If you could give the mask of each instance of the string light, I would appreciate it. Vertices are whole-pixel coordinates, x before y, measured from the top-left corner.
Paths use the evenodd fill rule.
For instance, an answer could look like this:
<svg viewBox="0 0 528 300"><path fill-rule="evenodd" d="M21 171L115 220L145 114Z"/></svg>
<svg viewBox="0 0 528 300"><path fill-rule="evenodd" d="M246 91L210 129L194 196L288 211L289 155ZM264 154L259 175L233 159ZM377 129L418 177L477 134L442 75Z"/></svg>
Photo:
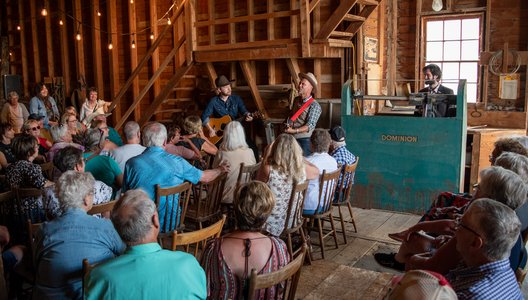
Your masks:
<svg viewBox="0 0 528 300"><path fill-rule="evenodd" d="M41 11L41 15L43 16L47 16L48 14L46 7L43 7Z"/></svg>
<svg viewBox="0 0 528 300"><path fill-rule="evenodd" d="M132 33L132 37L131 48L134 49L136 48L135 39L134 37L135 33Z"/></svg>
<svg viewBox="0 0 528 300"><path fill-rule="evenodd" d="M111 40L110 40L108 45L108 49L111 50L113 49L113 45Z"/></svg>
<svg viewBox="0 0 528 300"><path fill-rule="evenodd" d="M97 16L100 17L101 15L101 13L98 9L97 11Z"/></svg>
<svg viewBox="0 0 528 300"><path fill-rule="evenodd" d="M130 3L133 4L134 2L134 0L130 0Z"/></svg>
<svg viewBox="0 0 528 300"><path fill-rule="evenodd" d="M152 31L150 34L150 39L153 40L154 40L154 34Z"/></svg>
<svg viewBox="0 0 528 300"><path fill-rule="evenodd" d="M21 26L19 25L17 25L17 30L20 31L21 30Z"/></svg>
<svg viewBox="0 0 528 300"><path fill-rule="evenodd" d="M171 22L170 17L167 17L167 24L170 25L171 25Z"/></svg>
<svg viewBox="0 0 528 300"><path fill-rule="evenodd" d="M61 18L59 21L59 25L62 26L63 25L63 21Z"/></svg>

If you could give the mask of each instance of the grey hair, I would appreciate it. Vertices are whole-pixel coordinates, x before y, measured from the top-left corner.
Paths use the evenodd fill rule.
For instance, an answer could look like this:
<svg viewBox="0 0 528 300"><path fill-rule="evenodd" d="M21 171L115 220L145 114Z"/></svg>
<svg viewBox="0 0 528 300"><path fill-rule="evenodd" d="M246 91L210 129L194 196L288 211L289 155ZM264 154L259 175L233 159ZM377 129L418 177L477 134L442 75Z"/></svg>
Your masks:
<svg viewBox="0 0 528 300"><path fill-rule="evenodd" d="M248 144L246 143L244 129L239 121L232 121L227 124L224 131L224 139L222 144L220 148L225 151L233 151L237 149L248 149Z"/></svg>
<svg viewBox="0 0 528 300"><path fill-rule="evenodd" d="M328 152L331 141L331 137L329 131L321 128L316 128L312 133L310 140L312 147L313 152L318 153L324 153Z"/></svg>
<svg viewBox="0 0 528 300"><path fill-rule="evenodd" d="M86 172L66 171L60 176L56 182L56 192L61 210L66 211L76 208L81 208L84 203L84 199L90 194L94 192L94 188L95 180L91 173Z"/></svg>
<svg viewBox="0 0 528 300"><path fill-rule="evenodd" d="M473 212L474 219L479 232L484 240L483 253L488 259L492 261L501 260L509 257L512 248L518 238L520 233L521 223L514 210L503 204L491 199L484 198L473 201L468 210Z"/></svg>
<svg viewBox="0 0 528 300"><path fill-rule="evenodd" d="M149 122L144 126L142 134L142 142L145 147L157 146L162 147L166 141L167 137L167 132L166 127L162 124L158 122Z"/></svg>
<svg viewBox="0 0 528 300"><path fill-rule="evenodd" d="M103 134L104 134L103 131L98 128L91 128L87 130L86 137L86 148L91 149L95 147L100 145Z"/></svg>
<svg viewBox="0 0 528 300"><path fill-rule="evenodd" d="M136 244L146 238L152 227L152 217L155 213L156 207L154 203L143 190L137 189L135 190L130 190L120 197L113 209L111 213L111 220L116 230L124 242L128 245Z"/></svg>
<svg viewBox="0 0 528 300"><path fill-rule="evenodd" d="M513 135L515 136L511 136L511 138L517 141L523 145L524 147L528 149L528 136Z"/></svg>
<svg viewBox="0 0 528 300"><path fill-rule="evenodd" d="M63 125L55 125L57 126L53 126L50 128L50 132L52 137L55 142L60 141L62 141L65 136L68 132L68 127Z"/></svg>
<svg viewBox="0 0 528 300"><path fill-rule="evenodd" d="M499 166L512 171L517 174L528 184L528 157L517 153L511 152L503 152L500 156L496 158L494 166Z"/></svg>
<svg viewBox="0 0 528 300"><path fill-rule="evenodd" d="M494 166L484 169L480 173L479 196L493 199L508 206L509 207L514 210L524 204L528 195L528 188L523 179L518 175L512 171L503 168L501 167Z"/></svg>
<svg viewBox="0 0 528 300"><path fill-rule="evenodd" d="M126 123L123 129L124 134L127 141L131 140L137 136L138 132L140 132L140 127L138 123L134 121L130 121Z"/></svg>

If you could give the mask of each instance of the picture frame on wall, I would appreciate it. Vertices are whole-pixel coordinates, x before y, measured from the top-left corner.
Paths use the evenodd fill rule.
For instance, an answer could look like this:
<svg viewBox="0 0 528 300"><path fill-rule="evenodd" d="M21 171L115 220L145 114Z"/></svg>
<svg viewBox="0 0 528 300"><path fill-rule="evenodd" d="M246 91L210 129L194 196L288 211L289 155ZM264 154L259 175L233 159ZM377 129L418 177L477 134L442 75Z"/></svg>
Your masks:
<svg viewBox="0 0 528 300"><path fill-rule="evenodd" d="M378 63L378 40L377 38L365 36L364 39L364 61L369 62Z"/></svg>

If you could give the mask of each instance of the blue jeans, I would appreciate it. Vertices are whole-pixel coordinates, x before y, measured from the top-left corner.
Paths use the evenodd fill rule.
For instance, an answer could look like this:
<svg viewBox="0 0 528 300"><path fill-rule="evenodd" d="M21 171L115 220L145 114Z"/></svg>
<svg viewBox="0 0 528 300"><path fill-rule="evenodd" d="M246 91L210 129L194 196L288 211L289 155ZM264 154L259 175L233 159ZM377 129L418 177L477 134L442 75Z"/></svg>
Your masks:
<svg viewBox="0 0 528 300"><path fill-rule="evenodd" d="M312 154L311 149L311 147L310 138L300 138L296 139L300 146L303 151L303 156L306 157Z"/></svg>

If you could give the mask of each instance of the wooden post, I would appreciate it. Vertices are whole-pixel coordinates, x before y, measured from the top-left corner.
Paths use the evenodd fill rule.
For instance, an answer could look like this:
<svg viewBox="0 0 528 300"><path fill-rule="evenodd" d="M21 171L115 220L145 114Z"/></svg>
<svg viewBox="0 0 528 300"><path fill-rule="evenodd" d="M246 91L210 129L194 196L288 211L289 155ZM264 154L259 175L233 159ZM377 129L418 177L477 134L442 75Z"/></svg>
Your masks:
<svg viewBox="0 0 528 300"><path fill-rule="evenodd" d="M321 59L317 58L315 59L314 60L314 74L317 80L317 85L316 89L317 91L315 97L317 98L321 98L322 96L322 88L321 90L322 82L322 76L321 63Z"/></svg>
<svg viewBox="0 0 528 300"><path fill-rule="evenodd" d="M40 82L42 78L40 64L38 36L38 30L37 19L41 14L37 15L36 10L36 5L35 1L30 1L30 10L31 26L32 40L33 56L34 74L36 82ZM25 18L21 19L24 20Z"/></svg>
<svg viewBox="0 0 528 300"><path fill-rule="evenodd" d="M421 22L422 6L422 0L416 0L416 20L415 18L416 25L415 36L416 34L415 43L415 79L421 78L419 80L415 80L414 88L415 92L419 90L419 85L422 81L420 74L422 60L420 54L424 52L421 51L422 32L421 28L422 26Z"/></svg>
<svg viewBox="0 0 528 300"><path fill-rule="evenodd" d="M209 36L210 42L209 40L210 45L214 45L216 43L215 38L215 27L214 23L215 17L215 1L213 0L208 0L208 7L207 5L209 17L209 21L211 21L211 25L209 27Z"/></svg>
<svg viewBox="0 0 528 300"><path fill-rule="evenodd" d="M129 20L129 24L130 32L135 34L137 32L136 25L136 15L135 4L128 2ZM128 46L130 50L130 61L131 69L135 69L138 65L138 60L137 47L132 49L131 44L133 39L135 38L134 35L129 36L130 42ZM138 96L139 92L139 80L136 76L132 84L132 98L134 99ZM134 120L139 120L141 115L141 108L134 110Z"/></svg>
<svg viewBox="0 0 528 300"><path fill-rule="evenodd" d="M82 37L80 41L79 42L73 36L73 42L75 46L77 73L77 78L78 80L81 76L85 76L85 70L84 45ZM82 36L83 32L83 29L81 24L82 20L82 13L81 0L74 0L74 17L75 19L73 23L73 31L76 35L78 31Z"/></svg>
<svg viewBox="0 0 528 300"><path fill-rule="evenodd" d="M149 0L149 11L151 32L156 36L158 35L157 22L158 18L156 0ZM154 73L158 69L160 64L159 51L157 48L152 54L151 63L151 72ZM159 94L160 88L160 81L156 80L153 85L153 91L154 95ZM137 39L137 35L136 38Z"/></svg>
<svg viewBox="0 0 528 300"><path fill-rule="evenodd" d="M249 22L248 20L248 42L253 42L255 39L255 30L254 21L250 20ZM254 13L254 4L253 0L247 0L247 14L250 18Z"/></svg>
<svg viewBox="0 0 528 300"><path fill-rule="evenodd" d="M47 54L47 60L48 76L53 77L55 77L54 62L53 40L52 35L51 22L51 18L50 16L46 16L45 18L44 16L45 22L45 27ZM50 10L49 1L50 0L45 0L44 3L45 6L48 11Z"/></svg>
<svg viewBox="0 0 528 300"><path fill-rule="evenodd" d="M213 65L211 62L207 62L206 64L205 62L205 68L206 74L207 74L212 88L216 88L215 83L216 78L218 77Z"/></svg>
<svg viewBox="0 0 528 300"><path fill-rule="evenodd" d="M246 79L247 83L250 88L251 93L255 101L256 105L258 109L263 115L264 119L266 119L268 115L260 95L258 88L256 84L256 80L253 74L253 70L251 70L250 65L248 61L240 61L240 65Z"/></svg>
<svg viewBox="0 0 528 300"><path fill-rule="evenodd" d="M186 52L186 62L188 65L193 63L193 52L196 47L197 42L196 37L196 29L192 26L195 22L194 0L187 0L185 3L185 16L186 38L186 43L187 47Z"/></svg>
<svg viewBox="0 0 528 300"><path fill-rule="evenodd" d="M94 69L95 84L98 90L98 96L103 100L105 96L104 91L104 83L102 63L101 58L102 58L101 43L101 38L100 29L101 27L100 22L100 18L97 13L99 12L99 0L92 0L91 10L91 14L92 22L93 26L91 32L92 40L93 58L92 56Z"/></svg>
<svg viewBox="0 0 528 300"><path fill-rule="evenodd" d="M64 82L64 89L65 95L71 95L70 73L69 48L71 37L68 39L66 27L67 20L65 14L60 14L59 17L62 21L63 25L59 26L60 28L60 47L62 74ZM65 0L59 0L59 7L62 12L66 11L65 4Z"/></svg>
<svg viewBox="0 0 528 300"><path fill-rule="evenodd" d="M311 28L310 23L309 0L301 0L300 17L301 46L302 52L302 57L311 57L310 40L310 30Z"/></svg>
<svg viewBox="0 0 528 300"><path fill-rule="evenodd" d="M295 15L294 15L290 17L290 38L297 38L299 35L299 27L298 23L299 17ZM298 8L298 0L290 0L290 10L294 10ZM302 1L304 0L300 0Z"/></svg>
<svg viewBox="0 0 528 300"><path fill-rule="evenodd" d="M117 30L117 12L116 1L107 1L107 12L108 36L109 42L111 41L113 46L112 50L108 49L109 63L109 70L110 78L109 76L110 90L110 101L114 102L114 97L119 91L120 84L119 77L119 61L118 57L119 49L120 44L116 34ZM121 117L121 105L116 105L113 111L112 118L113 124L116 124Z"/></svg>
<svg viewBox="0 0 528 300"><path fill-rule="evenodd" d="M18 25L20 26L20 40L21 50L22 72L22 77L23 81L24 91L25 92L29 91L29 78L28 63L28 59L27 61L28 56L26 47L25 28L26 27L24 22L20 22ZM22 1L18 1L18 5L19 19L24 20L26 16L24 10L24 6ZM30 91L28 96L32 94Z"/></svg>
<svg viewBox="0 0 528 300"><path fill-rule="evenodd" d="M276 72L275 61L274 59L270 59L269 61L268 59L268 84L272 85L277 83L276 82ZM275 34L274 27L275 25L274 18L269 18L267 21L267 39L271 41L275 39ZM274 12L274 0L268 0L267 3L267 12L271 14L272 13Z"/></svg>
<svg viewBox="0 0 528 300"><path fill-rule="evenodd" d="M298 86L300 81L298 75L300 72L300 70L297 59L295 58L288 58L290 59L286 59L286 61L288 68L290 72L291 78L293 79L295 86Z"/></svg>

